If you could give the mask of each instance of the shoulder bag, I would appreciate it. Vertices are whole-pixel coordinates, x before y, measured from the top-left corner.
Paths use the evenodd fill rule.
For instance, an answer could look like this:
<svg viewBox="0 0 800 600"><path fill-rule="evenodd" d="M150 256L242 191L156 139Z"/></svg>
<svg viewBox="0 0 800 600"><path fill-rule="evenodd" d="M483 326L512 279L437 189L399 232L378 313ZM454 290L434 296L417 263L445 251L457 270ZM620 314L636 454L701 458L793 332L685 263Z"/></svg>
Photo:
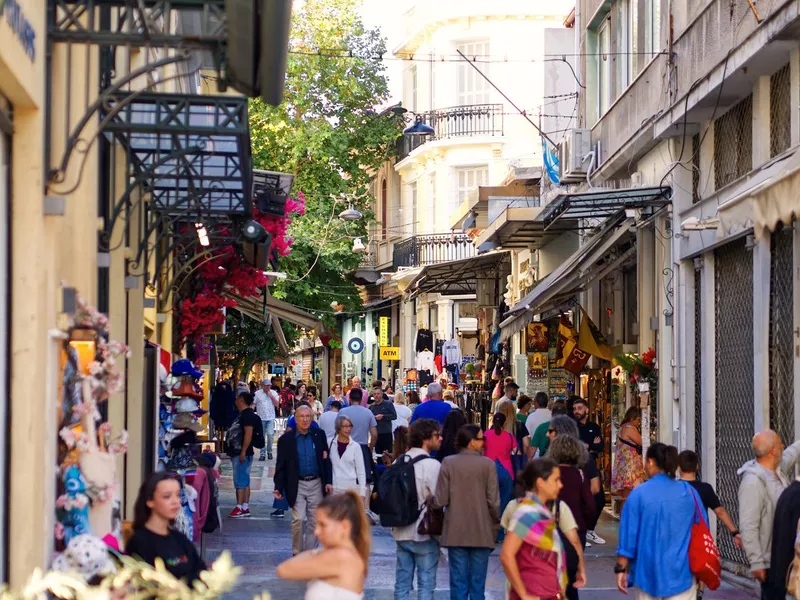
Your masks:
<svg viewBox="0 0 800 600"><path fill-rule="evenodd" d="M417 533L421 535L442 536L444 520L444 508L434 508L432 504L432 498L428 497L425 502L425 511L417 529Z"/></svg>
<svg viewBox="0 0 800 600"><path fill-rule="evenodd" d="M701 512L701 508L691 487L686 483L687 490L690 494L695 504L694 521L692 525L689 548L689 564L692 574L700 581L712 590L716 590L719 586L721 581L721 563L718 549Z"/></svg>

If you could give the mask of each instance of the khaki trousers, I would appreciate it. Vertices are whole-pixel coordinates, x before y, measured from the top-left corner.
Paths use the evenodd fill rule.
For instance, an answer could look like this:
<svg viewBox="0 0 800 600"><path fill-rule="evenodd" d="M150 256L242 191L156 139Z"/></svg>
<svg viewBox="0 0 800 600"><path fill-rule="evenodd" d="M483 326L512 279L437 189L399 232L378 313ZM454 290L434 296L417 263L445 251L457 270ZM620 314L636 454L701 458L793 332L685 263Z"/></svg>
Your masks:
<svg viewBox="0 0 800 600"><path fill-rule="evenodd" d="M306 550L311 550L317 545L314 533L316 522L316 510L323 497L320 479L310 481L299 481L297 499L291 510L292 514L291 528L292 534L292 550L294 555Z"/></svg>

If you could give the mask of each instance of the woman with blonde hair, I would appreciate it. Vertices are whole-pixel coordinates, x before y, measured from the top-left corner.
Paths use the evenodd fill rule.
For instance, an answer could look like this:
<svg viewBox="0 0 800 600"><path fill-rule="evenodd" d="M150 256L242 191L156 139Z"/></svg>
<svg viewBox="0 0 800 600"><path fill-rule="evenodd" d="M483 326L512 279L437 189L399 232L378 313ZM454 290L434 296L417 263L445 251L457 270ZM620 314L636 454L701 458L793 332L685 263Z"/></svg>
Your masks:
<svg viewBox="0 0 800 600"><path fill-rule="evenodd" d="M279 565L276 574L282 579L308 581L305 600L362 600L371 543L371 534L361 499L356 492L350 490L343 494L335 494L325 497L318 506L315 534L323 548L303 552Z"/></svg>

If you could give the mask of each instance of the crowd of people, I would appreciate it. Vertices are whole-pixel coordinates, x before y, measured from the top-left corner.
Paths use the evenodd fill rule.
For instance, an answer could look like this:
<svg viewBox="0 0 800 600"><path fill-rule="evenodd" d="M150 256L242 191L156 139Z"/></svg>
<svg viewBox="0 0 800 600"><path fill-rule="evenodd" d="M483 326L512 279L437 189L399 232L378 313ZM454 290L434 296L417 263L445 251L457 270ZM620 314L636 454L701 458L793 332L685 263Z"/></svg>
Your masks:
<svg viewBox="0 0 800 600"><path fill-rule="evenodd" d="M292 556L276 570L281 578L309 581L306 599L355 600L362 598L370 549L370 521L390 526L396 545L395 599L433 599L441 550L448 552L450 598L454 600L484 599L490 553L500 546L500 561L507 578L508 599L576 599L589 578L584 557L585 547L606 542L594 531L606 501L597 459L605 449L600 427L589 419L589 406L580 396L552 403L542 391L531 398L519 394L516 383L507 379L495 402L489 428L473 425L437 382L429 385L422 401L415 391L394 393L378 380L368 392L357 377L346 394L338 384L323 407L303 381L296 384L288 413L284 411L286 390L274 391L277 381L265 379L254 395L242 386L237 393L238 422L243 431L241 447L225 449L233 464L237 503L231 518L249 517L249 468L258 449L256 427L266 440L260 456L271 459L276 418L288 418L277 443L274 479L275 518L291 509ZM643 449L639 408L628 409L615 439L611 491L623 503L614 571L621 593L635 587L638 599L696 600L704 591L689 565L689 547L697 522L708 523L707 511L712 511L745 554L765 600L785 599L800 515L800 480L792 483L800 442L785 449L778 435L768 430L753 437L754 459L740 468L738 527L709 484L701 481L698 455L656 442ZM151 562L160 556L172 572L193 582L205 566L190 542L168 526L180 504L174 479L159 473L143 484L137 501L135 531L127 551Z"/></svg>

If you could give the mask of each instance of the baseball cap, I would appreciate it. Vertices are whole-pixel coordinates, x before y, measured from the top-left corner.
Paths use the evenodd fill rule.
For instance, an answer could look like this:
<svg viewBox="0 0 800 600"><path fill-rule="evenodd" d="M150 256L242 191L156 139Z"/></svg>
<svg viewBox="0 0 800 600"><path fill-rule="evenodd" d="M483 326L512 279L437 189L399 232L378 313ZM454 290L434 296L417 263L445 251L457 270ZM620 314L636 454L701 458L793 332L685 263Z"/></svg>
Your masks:
<svg viewBox="0 0 800 600"><path fill-rule="evenodd" d="M272 385L272 382L270 378L266 378L266 377L262 379L262 385Z"/></svg>

